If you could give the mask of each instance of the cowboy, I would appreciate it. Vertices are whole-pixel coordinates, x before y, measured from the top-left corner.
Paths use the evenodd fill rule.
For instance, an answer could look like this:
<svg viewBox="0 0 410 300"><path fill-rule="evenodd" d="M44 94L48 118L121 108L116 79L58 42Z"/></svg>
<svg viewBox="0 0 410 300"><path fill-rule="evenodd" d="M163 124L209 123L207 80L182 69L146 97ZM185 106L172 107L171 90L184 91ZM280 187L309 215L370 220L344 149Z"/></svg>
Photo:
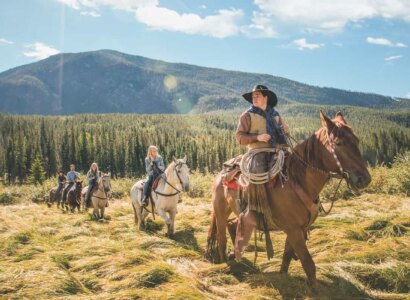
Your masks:
<svg viewBox="0 0 410 300"><path fill-rule="evenodd" d="M236 132L236 140L241 145L246 145L249 152L254 149L269 148L275 148L279 149L286 148L286 139L285 135L289 133L289 129L284 120L274 108L278 101L276 94L263 85L256 85L251 92L246 93L242 95L244 99L253 105L241 115ZM235 255L237 260L239 260L254 228L258 221L262 223L266 233L269 221L269 217L266 188L265 184L262 185L250 184L246 189L248 202L248 208L240 214L237 232L243 233L243 235L237 234L235 245ZM254 156L255 160L252 159L255 169L259 169L257 173L266 171L270 157L265 151Z"/></svg>
<svg viewBox="0 0 410 300"><path fill-rule="evenodd" d="M86 208L90 206L92 190L96 185L100 176L100 172L98 166L96 162L93 162L90 167L90 169L87 173L86 177L88 181L88 188L85 197L85 206Z"/></svg>
<svg viewBox="0 0 410 300"><path fill-rule="evenodd" d="M75 182L80 176L80 174L79 173L75 171L75 166L74 164L70 164L70 170L67 174L66 177L68 181L68 183L66 187L64 188L61 201L63 203L65 203L67 195L68 192Z"/></svg>
<svg viewBox="0 0 410 300"><path fill-rule="evenodd" d="M256 85L251 92L243 94L244 99L252 104L250 108L241 115L236 132L236 140L241 145L246 145L248 149L263 148L273 148L281 144L287 144L284 134L289 134L289 129L287 125L279 114L274 108L278 102L276 94L263 85Z"/></svg>
<svg viewBox="0 0 410 300"><path fill-rule="evenodd" d="M144 196L140 204L144 207L148 205L148 199L151 192L151 188L153 183L157 177L161 175L161 173L165 170L165 166L163 158L158 154L158 148L152 144L148 149L146 158L145 159L146 172L148 173L148 178L143 188L143 192Z"/></svg>

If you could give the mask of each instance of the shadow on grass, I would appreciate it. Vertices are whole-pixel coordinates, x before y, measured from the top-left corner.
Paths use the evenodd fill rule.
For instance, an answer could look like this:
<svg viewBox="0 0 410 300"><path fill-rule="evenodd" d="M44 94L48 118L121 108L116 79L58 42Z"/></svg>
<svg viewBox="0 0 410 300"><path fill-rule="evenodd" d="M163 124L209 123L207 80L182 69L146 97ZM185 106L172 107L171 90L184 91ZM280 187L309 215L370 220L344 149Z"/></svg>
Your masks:
<svg viewBox="0 0 410 300"><path fill-rule="evenodd" d="M194 234L195 232L195 228L188 224L184 224L185 229L176 232L172 238L174 241L182 247L186 249L197 251L202 251L198 244L198 242Z"/></svg>
<svg viewBox="0 0 410 300"><path fill-rule="evenodd" d="M150 233L156 233L162 230L165 224L163 223L158 223L150 219L146 219L145 224L145 232Z"/></svg>
<svg viewBox="0 0 410 300"><path fill-rule="evenodd" d="M247 283L253 288L257 288L264 287L276 289L284 299L305 299L306 297L314 299L373 299L369 295L353 284L342 277L326 274L327 280L318 280L319 288L317 293L312 292L308 285L306 276L301 276L289 274L284 274L277 272L264 272L254 266L251 261L244 259L241 262L229 261L226 273L235 277L238 281Z"/></svg>

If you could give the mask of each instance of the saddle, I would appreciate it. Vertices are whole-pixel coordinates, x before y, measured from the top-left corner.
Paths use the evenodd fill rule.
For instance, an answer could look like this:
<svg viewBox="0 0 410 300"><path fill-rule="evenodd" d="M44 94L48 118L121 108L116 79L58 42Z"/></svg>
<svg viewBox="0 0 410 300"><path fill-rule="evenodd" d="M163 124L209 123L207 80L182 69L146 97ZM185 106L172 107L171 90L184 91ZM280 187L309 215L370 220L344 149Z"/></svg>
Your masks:
<svg viewBox="0 0 410 300"><path fill-rule="evenodd" d="M241 186L238 181L239 177L241 174L240 165L243 154L233 158L223 163L222 179L223 185L229 189L236 190L241 189L239 190L244 190L244 187ZM277 180L277 175L270 180L267 186L271 188L275 187ZM270 167L275 162L273 158L268 163ZM255 162L258 164L264 164L267 162Z"/></svg>

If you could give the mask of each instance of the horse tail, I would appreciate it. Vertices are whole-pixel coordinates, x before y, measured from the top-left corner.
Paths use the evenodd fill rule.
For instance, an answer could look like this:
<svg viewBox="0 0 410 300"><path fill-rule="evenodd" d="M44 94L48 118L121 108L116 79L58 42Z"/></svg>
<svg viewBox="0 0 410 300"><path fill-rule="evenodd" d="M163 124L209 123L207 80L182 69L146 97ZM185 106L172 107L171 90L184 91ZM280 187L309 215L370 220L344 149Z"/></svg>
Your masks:
<svg viewBox="0 0 410 300"><path fill-rule="evenodd" d="M214 212L215 211L212 211L211 216L211 221L208 233L206 250L205 254L205 258L213 262L218 261L219 261L218 247L217 234L217 227L216 216Z"/></svg>

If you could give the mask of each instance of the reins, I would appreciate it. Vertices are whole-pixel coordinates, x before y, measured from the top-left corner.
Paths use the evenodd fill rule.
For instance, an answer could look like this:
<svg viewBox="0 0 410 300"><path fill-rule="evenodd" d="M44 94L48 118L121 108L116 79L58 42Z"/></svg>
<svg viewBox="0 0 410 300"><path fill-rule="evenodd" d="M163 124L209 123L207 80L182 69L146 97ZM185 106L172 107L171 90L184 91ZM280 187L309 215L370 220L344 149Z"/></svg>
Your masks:
<svg viewBox="0 0 410 300"><path fill-rule="evenodd" d="M306 161L295 151L293 145L292 140L297 143L296 139L289 134L287 137L290 146L293 154L307 167L308 167L315 171L327 176L329 180L333 178L339 179L339 182L332 197L330 199L331 204L328 210L325 209L318 196L319 207L319 211L323 213L325 217L330 213L334 205L334 203L337 199L336 198L337 192L338 192L342 181L345 179L349 187L348 181L349 175L347 172L345 172L335 152L335 148L334 144L330 139L330 134L332 134L334 127L330 133L326 128L326 143L328 143L330 147L328 150L332 155L335 160L337 165L339 169L339 172L332 172L321 169L311 165L308 161Z"/></svg>
<svg viewBox="0 0 410 300"><path fill-rule="evenodd" d="M99 199L106 200L110 197L108 197L108 193L104 190L106 189L101 189L100 186L99 182L98 184L98 189L96 190L103 192L105 194L105 198L100 197L93 194L92 197L98 198ZM102 187L104 186L102 183ZM110 189L111 191L111 187L110 185ZM102 179L101 180L102 182Z"/></svg>
<svg viewBox="0 0 410 300"><path fill-rule="evenodd" d="M152 191L159 195L166 197L171 197L176 195L182 192L182 191L177 188L170 183L169 182L166 178L162 177L161 177L165 182L167 184L175 190L176 192L170 194L166 194L159 192L155 189ZM176 166L181 166L186 163L180 162L179 161L177 165L176 163L173 169L174 170L181 185L182 187L183 185L183 183L180 177L176 168L178 167Z"/></svg>

